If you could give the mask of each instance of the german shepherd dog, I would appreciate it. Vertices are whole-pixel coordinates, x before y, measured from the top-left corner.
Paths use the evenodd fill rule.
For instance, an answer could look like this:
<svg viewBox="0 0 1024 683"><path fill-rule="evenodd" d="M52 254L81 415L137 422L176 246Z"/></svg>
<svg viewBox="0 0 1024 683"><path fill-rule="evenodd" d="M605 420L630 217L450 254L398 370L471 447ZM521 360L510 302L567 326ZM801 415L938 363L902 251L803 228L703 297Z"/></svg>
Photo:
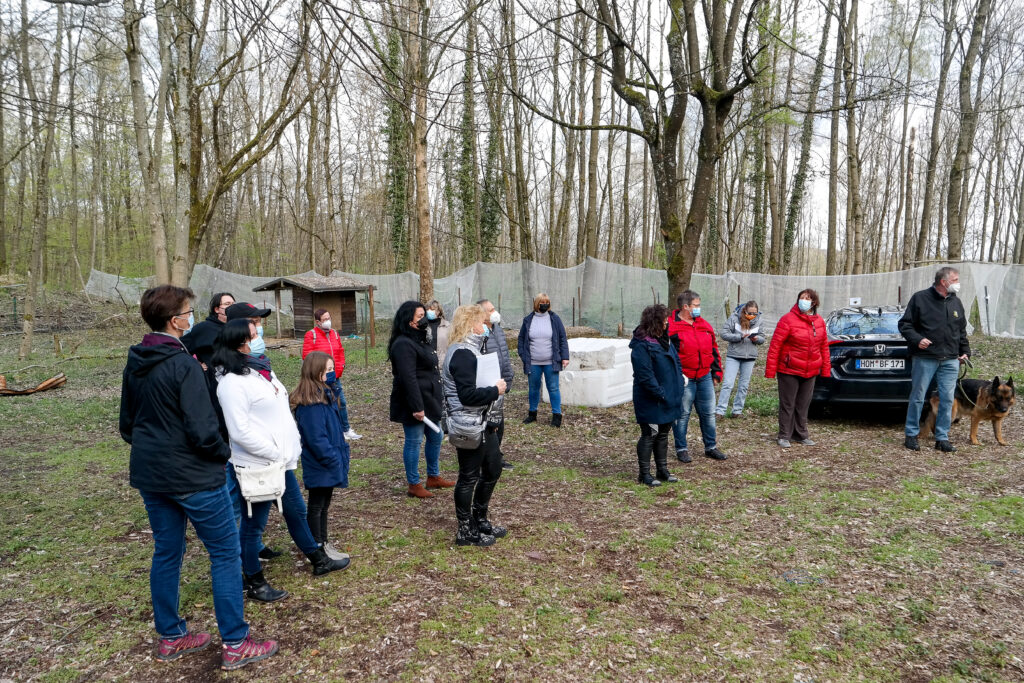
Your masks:
<svg viewBox="0 0 1024 683"><path fill-rule="evenodd" d="M1002 433L1002 423L1015 403L1015 392L1012 375L1004 384L997 375L991 382L983 380L964 379L957 382L952 409L952 422L958 422L962 413L971 416L970 441L972 445L982 445L978 438L978 426L984 420L992 421L995 438L1000 445L1009 445L1004 439ZM925 406L924 429L929 434L934 433L935 420L939 404L938 394L934 392Z"/></svg>

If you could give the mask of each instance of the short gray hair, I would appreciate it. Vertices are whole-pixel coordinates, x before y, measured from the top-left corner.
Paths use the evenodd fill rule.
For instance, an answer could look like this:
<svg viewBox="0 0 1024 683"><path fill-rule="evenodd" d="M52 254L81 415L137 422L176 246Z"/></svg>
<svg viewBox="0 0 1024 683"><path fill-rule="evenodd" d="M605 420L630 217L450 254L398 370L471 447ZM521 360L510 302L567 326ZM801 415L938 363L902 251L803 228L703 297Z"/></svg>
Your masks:
<svg viewBox="0 0 1024 683"><path fill-rule="evenodd" d="M946 266L941 268L936 272L935 277L934 284L939 285L943 279L947 279L950 275L954 273L959 274L959 270L957 268L950 266Z"/></svg>

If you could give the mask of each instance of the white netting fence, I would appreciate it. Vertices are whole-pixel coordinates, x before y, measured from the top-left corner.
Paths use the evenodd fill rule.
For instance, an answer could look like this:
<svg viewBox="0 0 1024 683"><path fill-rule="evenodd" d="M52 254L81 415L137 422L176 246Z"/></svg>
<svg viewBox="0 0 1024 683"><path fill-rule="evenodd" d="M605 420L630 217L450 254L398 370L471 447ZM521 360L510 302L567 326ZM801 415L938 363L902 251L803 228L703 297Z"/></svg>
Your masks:
<svg viewBox="0 0 1024 683"><path fill-rule="evenodd" d="M588 258L584 264L560 270L529 261L497 264L477 263L434 281L434 294L449 316L457 305L487 298L499 306L506 326L514 327L532 308L533 295L543 291L550 296L554 308L568 324L574 317L577 323L595 328L605 335L614 335L621 323L627 333L636 325L641 309L657 300L673 307L668 298L668 283L665 271L632 267ZM754 273L694 274L690 286L701 295L703 314L716 327L726 318L726 308L754 298L764 314L763 325L769 329L794 304L797 292L808 286L817 290L821 299L821 314L849 304L852 298L859 298L863 305L905 304L913 293L930 285L938 265L902 271L852 276L782 276ZM962 285L960 296L969 311L976 298L982 331L990 335L1024 337L1024 265L959 263ZM273 278L235 274L200 264L195 269L189 286L196 292L200 310L215 291L229 291L239 300L273 307L273 294L253 291L254 287ZM390 318L403 301L419 297L419 277L414 273L367 275L337 271L331 275L346 275L374 286L375 318ZM85 289L91 296L134 304L146 288L152 285L153 278L125 278L93 270ZM368 314L367 296L358 294L360 325ZM282 295L282 313L292 314L291 293Z"/></svg>

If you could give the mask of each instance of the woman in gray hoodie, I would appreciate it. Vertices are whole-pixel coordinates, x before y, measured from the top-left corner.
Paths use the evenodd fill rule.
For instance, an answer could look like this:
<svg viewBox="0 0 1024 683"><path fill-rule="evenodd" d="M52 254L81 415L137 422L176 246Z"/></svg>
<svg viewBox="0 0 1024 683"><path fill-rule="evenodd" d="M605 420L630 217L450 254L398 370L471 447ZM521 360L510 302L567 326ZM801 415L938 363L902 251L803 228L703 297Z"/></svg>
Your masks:
<svg viewBox="0 0 1024 683"><path fill-rule="evenodd" d="M720 337L728 343L728 347L723 379L716 411L718 417L724 417L734 383L736 384L736 394L733 402L732 417L739 417L743 411L751 375L758 353L757 346L764 343L765 335L760 329L760 314L757 302L752 300L736 307L733 313L719 330Z"/></svg>

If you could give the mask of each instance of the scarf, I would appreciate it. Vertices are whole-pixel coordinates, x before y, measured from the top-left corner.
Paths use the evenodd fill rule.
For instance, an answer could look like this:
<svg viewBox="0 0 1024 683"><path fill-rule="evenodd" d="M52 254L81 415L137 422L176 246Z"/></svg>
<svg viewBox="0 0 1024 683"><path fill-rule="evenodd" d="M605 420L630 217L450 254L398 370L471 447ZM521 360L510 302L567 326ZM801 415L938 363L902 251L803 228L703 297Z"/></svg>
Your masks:
<svg viewBox="0 0 1024 683"><path fill-rule="evenodd" d="M269 360L266 355L262 355L256 357L246 354L245 363L246 361L246 366L256 371L268 381L271 381L271 368Z"/></svg>

